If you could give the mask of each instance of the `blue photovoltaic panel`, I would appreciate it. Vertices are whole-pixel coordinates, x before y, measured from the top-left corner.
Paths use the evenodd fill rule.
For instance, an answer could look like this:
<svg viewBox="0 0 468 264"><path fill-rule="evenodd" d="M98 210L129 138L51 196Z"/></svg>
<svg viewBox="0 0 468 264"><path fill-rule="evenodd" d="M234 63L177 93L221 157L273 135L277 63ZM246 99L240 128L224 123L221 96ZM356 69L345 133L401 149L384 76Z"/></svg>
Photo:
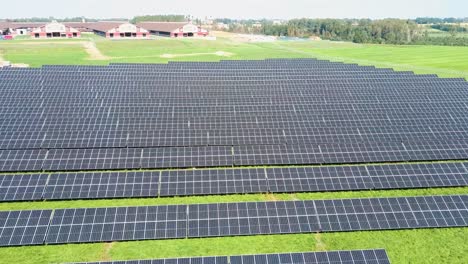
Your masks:
<svg viewBox="0 0 468 264"><path fill-rule="evenodd" d="M55 210L47 231L46 244L56 244L86 242L180 238L193 237L206 237L248 235L348 231L425 228L459 227L468 226L468 195L453 195L451 196L435 196L323 200L230 203L131 207L72 209L63 209ZM8 214L19 214L23 212L2 212L7 218L6 228L15 228L16 219ZM12 241L11 233L6 233L4 241Z"/></svg>
<svg viewBox="0 0 468 264"><path fill-rule="evenodd" d="M51 244L81 242L88 242L130 240L157 239L182 238L186 237L186 206L182 205L174 206L170 205L168 206L128 207L108 208L66 209L55 210L54 215L51 221L47 235L46 243Z"/></svg>
<svg viewBox="0 0 468 264"><path fill-rule="evenodd" d="M36 245L39 245L44 243L50 220L52 214L52 210L29 210L27 211L0 211L0 246Z"/></svg>
<svg viewBox="0 0 468 264"><path fill-rule="evenodd" d="M200 195L220 194L241 193L263 193L268 191L268 187L264 169L209 169L207 170L185 170L163 171L161 174L161 183L160 196L177 196Z"/></svg>
<svg viewBox="0 0 468 264"><path fill-rule="evenodd" d="M224 256L219 256L215 257L203 257L181 258L166 259L144 260L135 260L121 261L99 262L93 262L73 263L76 264L229 264L228 257Z"/></svg>
<svg viewBox="0 0 468 264"><path fill-rule="evenodd" d="M416 75L411 72L397 72L387 69L311 59L181 63L173 63L161 65L119 64L104 66L47 66L37 69L1 69L0 74L0 161L0 172L22 172L212 167L224 166L330 164L411 161L468 160L468 119L466 113L466 102L468 98L468 83L462 78L439 78L435 75Z"/></svg>
<svg viewBox="0 0 468 264"><path fill-rule="evenodd" d="M368 249L366 250L338 251L312 252L294 253L287 253L250 255L230 256L206 257L181 258L175 259L136 260L101 262L74 263L77 264L229 264L245 264L249 263L256 264L337 264L390 264L386 251L382 249Z"/></svg>
<svg viewBox="0 0 468 264"><path fill-rule="evenodd" d="M455 187L468 185L468 173L466 163L442 163L391 164L381 165L349 166L283 167L259 169L247 169L243 168L229 169L211 169L117 172L90 172L35 174L16 174L0 175L0 200L5 201L87 199L174 196L205 195L240 193L264 193L337 191L356 190L421 188L438 187Z"/></svg>
<svg viewBox="0 0 468 264"><path fill-rule="evenodd" d="M42 199L43 193L47 183L48 174L9 174L7 175L0 175L0 201L19 201L40 200Z"/></svg>
<svg viewBox="0 0 468 264"><path fill-rule="evenodd" d="M377 264L391 264L385 250L381 249L374 250L370 249L368 250L338 251L311 252L299 253L286 253L278 254L256 255L252 255L234 256L230 257L230 264L243 264L247 263L260 264L290 264L294 263L301 264L366 264L370 263Z"/></svg>
<svg viewBox="0 0 468 264"><path fill-rule="evenodd" d="M139 197L158 197L159 176L160 172L103 172L101 173L71 173L51 174L43 195L43 199L47 200L66 199L87 199L110 198Z"/></svg>

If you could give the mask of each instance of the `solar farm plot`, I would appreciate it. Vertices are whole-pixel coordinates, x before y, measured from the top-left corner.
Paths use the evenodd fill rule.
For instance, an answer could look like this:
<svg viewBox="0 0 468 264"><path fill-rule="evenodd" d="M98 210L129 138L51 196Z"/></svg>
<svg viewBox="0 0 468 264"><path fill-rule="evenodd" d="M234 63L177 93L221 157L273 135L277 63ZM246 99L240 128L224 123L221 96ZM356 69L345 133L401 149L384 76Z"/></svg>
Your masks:
<svg viewBox="0 0 468 264"><path fill-rule="evenodd" d="M0 98L0 172L19 171L23 172L179 168L262 165L359 163L409 161L460 160L468 159L468 121L467 117L468 84L465 80L440 78L435 75L416 75L412 73L318 60L277 60L206 63L176 63L164 65L118 64L107 66L45 66L39 69L6 69L1 71Z"/></svg>
<svg viewBox="0 0 468 264"><path fill-rule="evenodd" d="M159 169L205 167L280 165L301 165L340 164L382 162L455 160L464 160L468 155L468 141L453 141L421 142L415 142L411 145L393 142L387 143L341 143L316 145L312 144L300 145L256 145L234 146L180 147L144 148L113 148L79 149L25 150L8 150L0 151L0 156L5 158L0 161L1 171L23 171L27 172L44 171L75 171L125 169Z"/></svg>
<svg viewBox="0 0 468 264"><path fill-rule="evenodd" d="M111 172L88 172L37 174L8 174L0 175L0 201L68 200L81 199L128 198L232 194L312 192L335 191L372 190L468 186L468 174L467 163L451 163L430 163L342 166L292 167L204 169L180 170Z"/></svg>
<svg viewBox="0 0 468 264"><path fill-rule="evenodd" d="M40 244L58 244L115 241L158 239L189 238L278 234L380 230L457 227L464 227L468 225L468 195L452 195L450 196L435 196L325 200L317 200L204 204L98 208L66 209L26 211L9 211L1 212L0 232L1 246Z"/></svg>
<svg viewBox="0 0 468 264"><path fill-rule="evenodd" d="M259 264L342 264L367 264L371 263L376 264L390 264L386 251L383 249L369 249L367 250L337 251L288 253L270 254L247 255L231 256L205 257L180 258L174 259L135 260L121 261L99 262L73 263L74 264L229 264L244 264L248 263Z"/></svg>

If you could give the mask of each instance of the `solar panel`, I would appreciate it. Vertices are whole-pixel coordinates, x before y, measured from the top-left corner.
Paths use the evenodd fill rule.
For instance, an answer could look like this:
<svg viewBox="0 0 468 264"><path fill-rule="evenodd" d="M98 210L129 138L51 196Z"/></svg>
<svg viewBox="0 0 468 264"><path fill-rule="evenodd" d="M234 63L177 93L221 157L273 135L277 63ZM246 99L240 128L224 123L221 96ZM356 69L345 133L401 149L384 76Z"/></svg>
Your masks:
<svg viewBox="0 0 468 264"><path fill-rule="evenodd" d="M48 229L46 240L46 244L107 241L180 238L193 237L205 237L272 234L349 231L426 228L459 227L468 226L468 195L453 195L451 196L435 196L325 200L227 203L160 206L72 209L63 209L55 210ZM8 234L4 239L9 240Z"/></svg>
<svg viewBox="0 0 468 264"><path fill-rule="evenodd" d="M389 264L390 262L385 250L381 249L369 249L365 250L337 251L314 252L292 253L288 253L249 255L229 256L207 257L196 257L188 258L166 259L142 260L113 261L105 262L97 262L75 263L76 264L163 264L196 264L244 264L248 263L257 264L335 264L366 264L370 263L375 264Z"/></svg>
<svg viewBox="0 0 468 264"><path fill-rule="evenodd" d="M444 187L445 186L468 186L468 172L466 163L455 163L430 163L408 164L394 165L390 164L386 165L380 165L366 166L368 172L372 183L373 188L378 189L405 188Z"/></svg>
<svg viewBox="0 0 468 264"><path fill-rule="evenodd" d="M47 230L52 213L52 210L28 210L26 211L0 211L0 246L34 245L43 244L46 236Z"/></svg>
<svg viewBox="0 0 468 264"><path fill-rule="evenodd" d="M424 75L327 61L297 59L293 60L235 61L211 63L172 63L163 65L117 64L106 66L46 66L36 69L15 69L1 70L0 99L0 171L44 171L212 167L241 165L367 163L371 162L404 161L465 160L468 156L466 105L468 83L462 78L439 78L435 75Z"/></svg>
<svg viewBox="0 0 468 264"><path fill-rule="evenodd" d="M47 186L44 191L43 199L47 200L64 199L86 199L109 198L136 197L158 197L159 176L160 172L106 172L104 173L79 173L51 174Z"/></svg>
<svg viewBox="0 0 468 264"><path fill-rule="evenodd" d="M73 263L76 264L229 264L228 257L224 256L219 256L215 257L202 257L180 258L165 259L145 260L135 260L121 261L99 262L91 262Z"/></svg>
<svg viewBox="0 0 468 264"><path fill-rule="evenodd" d="M163 171L161 175L161 183L160 196L176 196L199 195L221 194L240 193L264 193L268 191L268 186L264 169L222 169L214 170L185 170Z"/></svg>
<svg viewBox="0 0 468 264"><path fill-rule="evenodd" d="M468 172L463 163L420 163L416 164L397 164L377 165L355 166L332 166L310 167L272 168L267 168L266 172L270 192L303 192L326 191L353 190L388 189L418 188L458 186L466 186L468 183Z"/></svg>
<svg viewBox="0 0 468 264"><path fill-rule="evenodd" d="M248 263L261 264L276 264L281 263L288 264L292 263L303 264L353 264L358 263L363 264L367 263L380 264L382 263L389 264L390 262L386 253L385 250L375 250L372 249L368 250L338 251L312 252L298 253L273 254L261 255L254 255L234 256L230 257L230 264L243 264Z"/></svg>
<svg viewBox="0 0 468 264"><path fill-rule="evenodd" d="M455 187L468 185L468 172L466 163L454 162L447 163L417 163L356 166L281 167L263 168L203 169L150 171L53 173L49 174L12 174L0 175L0 201L55 200L84 199L180 196L227 194L244 193L269 193L308 192L387 189L421 188L438 187Z"/></svg>
<svg viewBox="0 0 468 264"><path fill-rule="evenodd" d="M0 201L19 201L38 200L42 199L42 195L46 186L49 174L13 174L11 175L0 175Z"/></svg>
<svg viewBox="0 0 468 264"><path fill-rule="evenodd" d="M186 237L186 213L187 207L184 205L170 205L168 206L124 207L112 208L63 209L55 210L48 231L46 241L47 244L69 243L78 242L133 240L156 239L182 238Z"/></svg>
<svg viewBox="0 0 468 264"><path fill-rule="evenodd" d="M46 151L42 150L0 150L0 171L4 171L8 172L13 171L40 171L42 168L42 163L46 156Z"/></svg>

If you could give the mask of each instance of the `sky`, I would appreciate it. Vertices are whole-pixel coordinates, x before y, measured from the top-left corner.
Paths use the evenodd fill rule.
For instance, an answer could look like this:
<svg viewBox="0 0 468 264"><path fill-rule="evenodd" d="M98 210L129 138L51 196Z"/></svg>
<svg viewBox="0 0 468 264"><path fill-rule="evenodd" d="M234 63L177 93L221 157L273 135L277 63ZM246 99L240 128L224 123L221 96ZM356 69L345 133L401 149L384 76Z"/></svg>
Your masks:
<svg viewBox="0 0 468 264"><path fill-rule="evenodd" d="M249 18L286 19L307 17L312 18L396 18L437 17L468 17L468 0L228 0L103 0L12 0L2 4L0 10L0 18L45 17L54 17L59 18L70 17L113 18L119 17L130 18L138 15L157 14L176 14L191 15L198 18L212 17L217 18L223 17L244 19Z"/></svg>

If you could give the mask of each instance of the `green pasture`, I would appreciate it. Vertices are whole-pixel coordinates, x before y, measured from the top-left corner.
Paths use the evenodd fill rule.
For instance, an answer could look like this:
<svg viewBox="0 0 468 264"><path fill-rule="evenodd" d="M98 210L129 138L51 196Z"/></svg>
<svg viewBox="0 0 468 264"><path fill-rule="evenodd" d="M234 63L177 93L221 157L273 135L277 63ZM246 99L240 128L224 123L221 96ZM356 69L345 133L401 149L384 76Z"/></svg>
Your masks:
<svg viewBox="0 0 468 264"><path fill-rule="evenodd" d="M0 53L3 58L14 63L24 63L36 67L46 64L84 64L103 65L113 62L142 63L166 63L170 61L217 61L225 59L254 59L277 58L317 58L382 67L393 68L397 70L411 70L417 73L426 73L437 74L443 77L468 77L468 47L400 45L378 45L323 41L278 41L269 43L237 42L223 37L216 40L190 39L172 39L162 38L147 40L108 40L98 36L86 34L84 38L75 40L17 40L0 42ZM90 58L80 43L89 41L93 43L102 55L108 57L103 60L97 60ZM228 57L214 54L219 51L228 53ZM170 58L163 57L165 54L176 55Z"/></svg>

